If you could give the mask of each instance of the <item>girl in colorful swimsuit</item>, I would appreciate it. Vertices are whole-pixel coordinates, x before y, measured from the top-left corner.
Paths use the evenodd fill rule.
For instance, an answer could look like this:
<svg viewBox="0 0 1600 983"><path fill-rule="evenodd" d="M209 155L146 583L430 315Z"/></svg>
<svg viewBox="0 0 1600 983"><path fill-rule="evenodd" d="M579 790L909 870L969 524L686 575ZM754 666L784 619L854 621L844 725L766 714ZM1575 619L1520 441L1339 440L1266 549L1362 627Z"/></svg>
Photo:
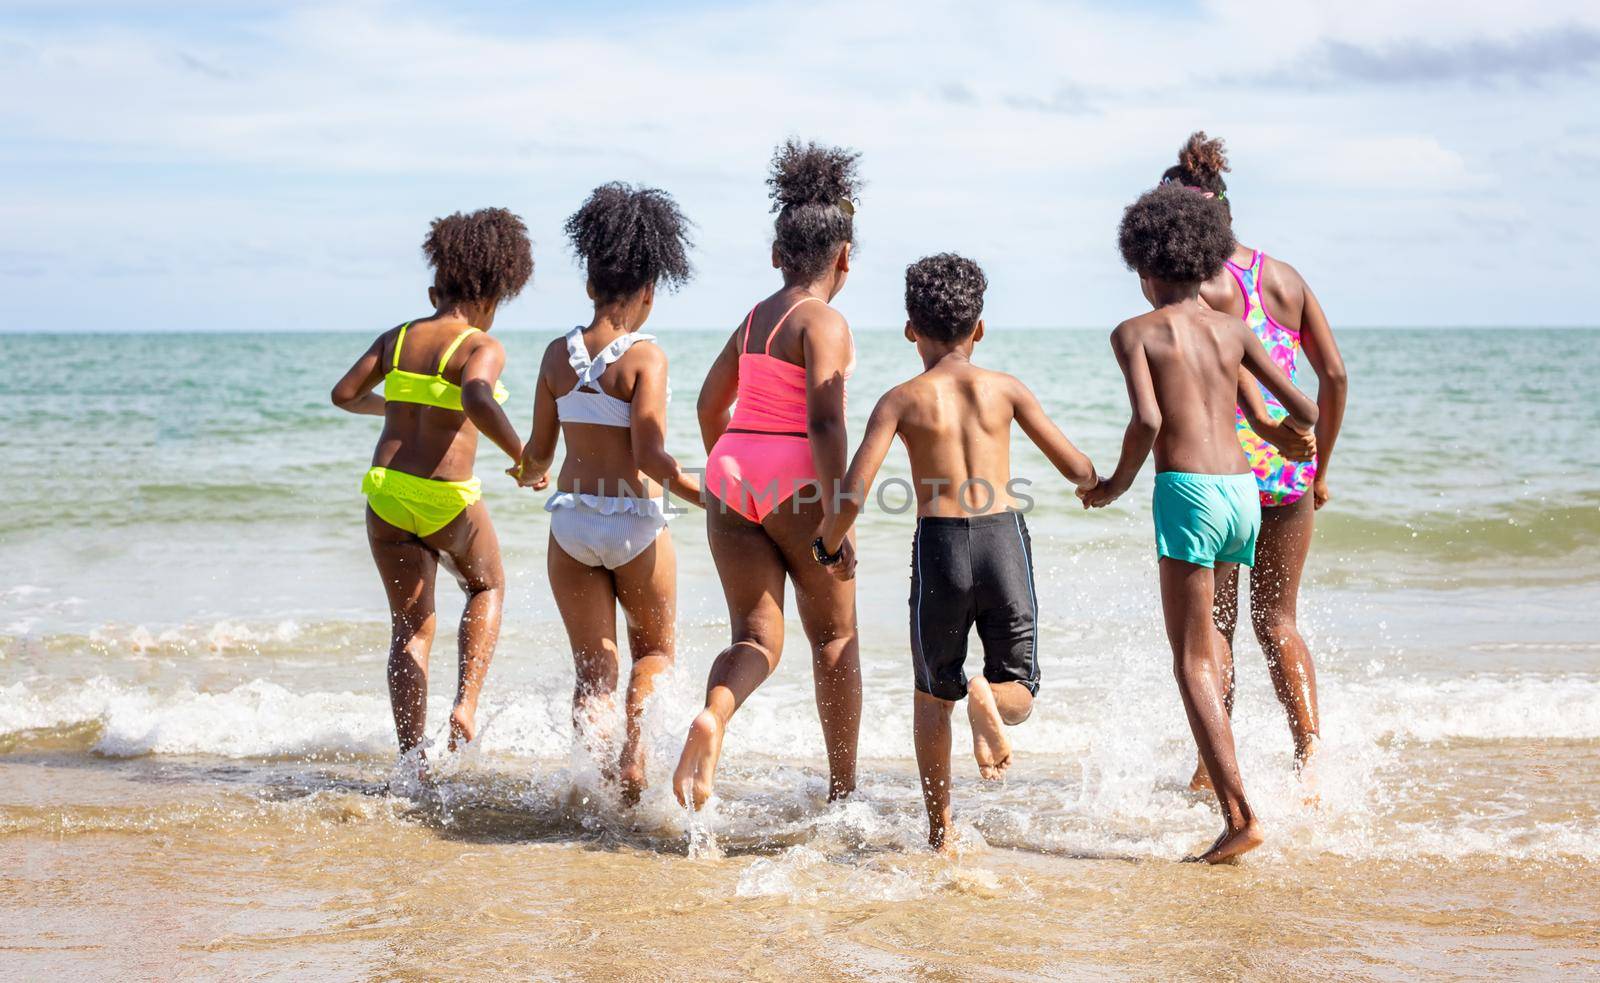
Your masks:
<svg viewBox="0 0 1600 983"><path fill-rule="evenodd" d="M608 710L619 680L616 610L620 603L625 618L632 666L625 693L624 736L616 774L625 802L635 803L645 785L646 750L641 739L641 717L658 675L673 664L676 608L676 566L663 489L700 505L700 486L665 449L668 361L651 336L640 331L652 312L658 283L673 289L689 279L687 221L667 192L615 183L598 187L566 224L566 232L585 269L594 316L547 346L539 374L530 440L514 473L522 486L544 489L559 437L567 450L553 493L544 505L551 517L547 561L550 585L568 633L576 671L573 704L574 728L582 735L605 737Z"/></svg>
<svg viewBox="0 0 1600 983"><path fill-rule="evenodd" d="M454 574L468 598L460 622L457 691L450 718L449 747L474 739L476 706L499 634L505 579L497 539L473 471L480 431L514 462L520 457L522 442L500 406L507 394L498 381L505 361L502 345L487 334L500 304L518 294L532 275L531 247L522 220L507 210L495 208L435 220L422 248L436 274L428 295L435 312L380 334L332 390L333 404L350 412L384 417L383 429L361 487L367 499L366 524L370 548L392 609L388 680L400 751L421 755L426 725L428 658L435 633L434 580L440 561Z"/></svg>
<svg viewBox="0 0 1600 983"><path fill-rule="evenodd" d="M1298 383L1298 356L1302 348L1318 380L1315 455L1304 461L1292 460L1264 437L1286 414L1281 404L1255 383L1243 391L1236 422L1238 436L1256 479L1263 514L1256 563L1250 573L1250 620L1267 661L1276 692L1289 717L1297 770L1303 769L1315 750L1319 733L1316 681L1311 656L1296 624L1297 594L1312 535L1314 512L1328 502L1328 469L1342 421L1348 387L1346 371L1327 318L1311 288L1293 267L1237 242L1225 268L1202 286L1201 297L1210 308L1242 318L1293 382ZM1232 219L1223 172L1229 170L1223 142L1196 131L1179 152L1179 163L1165 171L1162 179L1219 199ZM1237 568L1217 581L1216 625L1228 642L1226 668L1228 703L1231 710L1234 678L1231 647L1239 609ZM1197 766L1193 782L1196 789L1210 786L1203 764Z"/></svg>
<svg viewBox="0 0 1600 983"><path fill-rule="evenodd" d="M711 794L725 730L732 715L777 667L784 643L785 581L793 582L800 620L811 646L816 699L829 765L829 799L842 797L854 789L861 699L854 583L836 579L814 560L813 548L824 516L824 495L837 493L846 468L845 383L854 366L854 347L847 322L830 304L849 277L856 184L856 152L792 140L777 149L768 181L777 213L771 262L782 274L783 286L752 309L731 335L706 377L699 399L700 426L709 455L706 470L708 540L727 599L733 639L710 668L704 710L693 720L672 784L681 803L699 809Z"/></svg>

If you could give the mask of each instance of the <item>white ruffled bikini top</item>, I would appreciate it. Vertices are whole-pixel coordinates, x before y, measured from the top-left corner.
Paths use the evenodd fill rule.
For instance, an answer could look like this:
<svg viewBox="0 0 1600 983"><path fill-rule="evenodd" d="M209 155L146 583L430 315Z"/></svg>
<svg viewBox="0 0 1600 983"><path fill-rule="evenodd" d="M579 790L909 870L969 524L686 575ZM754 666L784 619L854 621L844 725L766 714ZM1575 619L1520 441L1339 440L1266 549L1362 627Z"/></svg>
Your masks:
<svg viewBox="0 0 1600 983"><path fill-rule="evenodd" d="M579 379L573 389L556 399L558 420L568 423L582 423L626 428L631 425L631 404L603 392L598 381L608 366L621 357L634 343L653 341L654 335L635 333L624 334L613 341L593 357L589 355L583 340L584 327L580 325L571 330L566 336L570 364Z"/></svg>

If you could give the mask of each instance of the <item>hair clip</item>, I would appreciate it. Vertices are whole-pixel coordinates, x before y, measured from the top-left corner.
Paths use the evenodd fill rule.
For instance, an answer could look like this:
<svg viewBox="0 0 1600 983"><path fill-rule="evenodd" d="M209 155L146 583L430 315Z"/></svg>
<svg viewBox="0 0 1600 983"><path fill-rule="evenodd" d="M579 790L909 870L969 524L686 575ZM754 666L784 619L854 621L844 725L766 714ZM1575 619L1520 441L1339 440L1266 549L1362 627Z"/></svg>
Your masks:
<svg viewBox="0 0 1600 983"><path fill-rule="evenodd" d="M1226 191L1212 191L1202 187L1194 185L1183 184L1175 177L1166 177L1161 180L1160 185L1179 185L1184 188L1198 193L1208 199L1215 199L1227 202Z"/></svg>
<svg viewBox="0 0 1600 983"><path fill-rule="evenodd" d="M836 206L848 216L853 217L856 211L856 204L851 198L842 196L836 202Z"/></svg>

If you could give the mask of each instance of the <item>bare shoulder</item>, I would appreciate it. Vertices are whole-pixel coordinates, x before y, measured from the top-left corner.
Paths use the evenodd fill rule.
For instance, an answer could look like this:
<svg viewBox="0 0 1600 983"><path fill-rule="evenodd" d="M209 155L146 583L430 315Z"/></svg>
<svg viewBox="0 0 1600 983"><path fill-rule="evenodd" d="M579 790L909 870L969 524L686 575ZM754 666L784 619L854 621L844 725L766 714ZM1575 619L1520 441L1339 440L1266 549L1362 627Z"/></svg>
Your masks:
<svg viewBox="0 0 1600 983"><path fill-rule="evenodd" d="M802 311L804 315L799 324L800 333L807 337L812 344L849 340L850 333L848 322L840 312L828 304L806 304L795 314L798 319Z"/></svg>
<svg viewBox="0 0 1600 983"><path fill-rule="evenodd" d="M668 356L658 344L646 342L632 344L618 360L618 365L633 373L653 373L666 371L668 364Z"/></svg>
<svg viewBox="0 0 1600 983"><path fill-rule="evenodd" d="M1132 317L1121 322L1111 332L1110 339L1114 348L1124 351L1130 350L1138 345L1148 333L1153 323L1154 311Z"/></svg>
<svg viewBox="0 0 1600 983"><path fill-rule="evenodd" d="M1289 263L1270 256L1264 261L1262 277L1262 287L1267 295L1269 303L1276 303L1279 307L1288 306L1291 312L1297 310L1308 290L1308 286L1299 271Z"/></svg>
<svg viewBox="0 0 1600 983"><path fill-rule="evenodd" d="M1002 371L975 367L977 385L987 392L1004 396L1014 401L1032 397L1032 391L1018 377Z"/></svg>
<svg viewBox="0 0 1600 983"><path fill-rule="evenodd" d="M565 336L559 336L548 343L541 359L541 369L555 363L566 364L568 360L568 350Z"/></svg>

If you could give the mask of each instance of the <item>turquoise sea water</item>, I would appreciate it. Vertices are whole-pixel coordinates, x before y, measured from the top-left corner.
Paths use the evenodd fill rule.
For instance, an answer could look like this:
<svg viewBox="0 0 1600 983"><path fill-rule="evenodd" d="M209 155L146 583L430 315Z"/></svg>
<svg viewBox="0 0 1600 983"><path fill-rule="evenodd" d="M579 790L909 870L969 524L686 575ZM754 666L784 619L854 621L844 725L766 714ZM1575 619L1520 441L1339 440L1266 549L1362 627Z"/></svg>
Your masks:
<svg viewBox="0 0 1600 983"><path fill-rule="evenodd" d="M89 756L196 756L244 763L353 757L381 775L392 743L383 673L387 610L365 546L359 488L378 422L334 410L327 390L370 340L366 335L4 335L0 406L6 467L0 475L0 748L61 741ZM1319 667L1330 765L1325 798L1339 818L1304 833L1293 849L1335 851L1507 848L1600 857L1600 821L1590 812L1532 812L1509 799L1495 818L1460 805L1487 794L1482 783L1429 788L1438 802L1419 816L1402 809L1419 751L1471 741L1600 741L1600 407L1588 392L1600 374L1600 331L1348 330L1339 335L1351 375L1350 408L1330 474L1333 500L1319 517L1300 612ZM1085 790L1038 813L1024 776L1000 793L976 792L997 843L1021 817L1073 848L1176 854L1211 828L1205 809L1173 791L1192 753L1171 677L1155 592L1148 473L1114 508L1089 514L1019 435L1016 474L1030 480L1042 621L1040 710L1016 738L1026 761ZM545 775L571 767L570 660L545 577L546 520L541 496L514 488L487 442L479 466L511 579L504 636L485 691L483 753L512 774ZM911 517L870 512L862 522L859 587L867 709L861 752L901 783L911 758L906 609ZM1019 374L1072 439L1109 470L1127 415L1123 385L1101 331L1008 331L1001 325L977 349L980 362ZM802 640L792 624L785 662L732 726L724 787L747 803L786 795L797 774L815 782L822 758ZM680 557L680 668L654 711L658 769L669 765L712 658L726 640L726 614L697 513L673 521ZM1241 641L1238 728L1247 778L1266 790L1269 817L1293 812L1287 733L1252 641ZM670 448L689 464L703 463L692 407L698 385L724 334L665 331L659 341L671 357ZM856 437L878 393L920 368L912 348L893 332L862 332L848 409ZM507 333L509 412L524 429L542 334ZM739 836L763 837L758 811L727 819ZM441 618L453 618L459 601L441 585ZM431 721L442 723L448 693L437 687ZM441 631L434 672L453 661ZM890 798L914 817L915 793ZM886 475L907 473L898 449Z"/></svg>

